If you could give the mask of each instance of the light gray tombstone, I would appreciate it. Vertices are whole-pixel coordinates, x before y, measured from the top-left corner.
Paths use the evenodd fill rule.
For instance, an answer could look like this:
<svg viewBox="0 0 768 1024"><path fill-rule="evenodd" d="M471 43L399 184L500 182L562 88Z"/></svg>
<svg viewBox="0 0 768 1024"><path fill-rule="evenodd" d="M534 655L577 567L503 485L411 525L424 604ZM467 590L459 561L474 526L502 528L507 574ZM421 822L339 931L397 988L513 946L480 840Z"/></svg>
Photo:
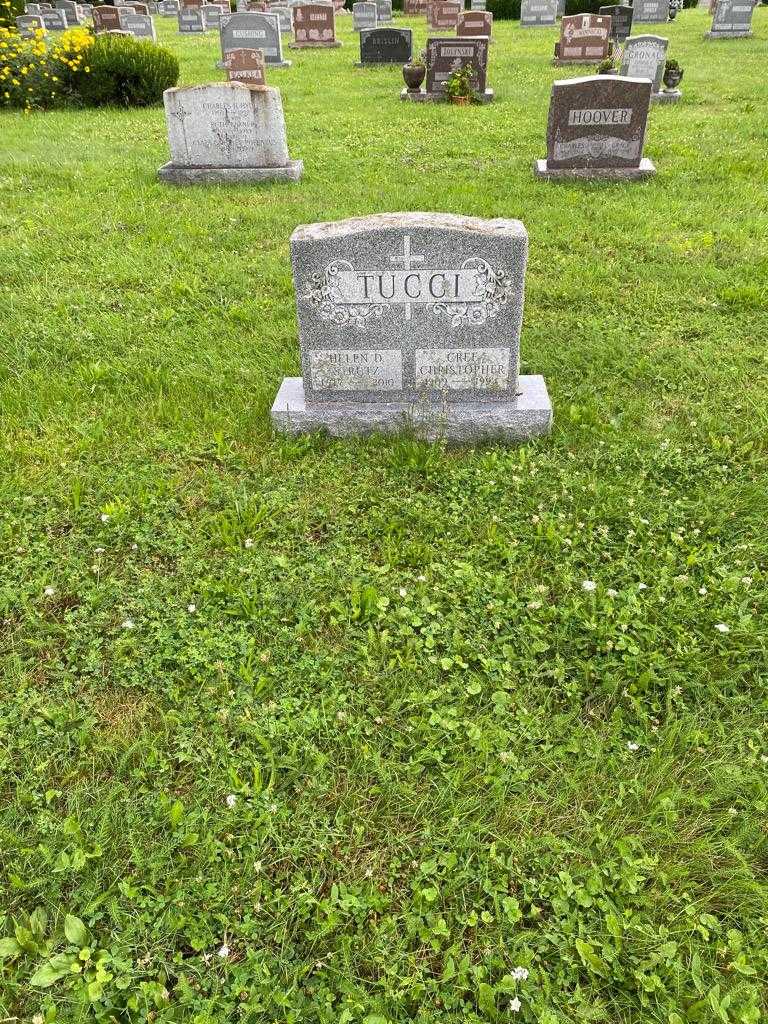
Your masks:
<svg viewBox="0 0 768 1024"><path fill-rule="evenodd" d="M353 4L352 8L353 20L353 31L359 32L365 30L377 27L378 16L377 3L366 0L359 0Z"/></svg>
<svg viewBox="0 0 768 1024"><path fill-rule="evenodd" d="M486 0L470 0L470 11L486 11Z"/></svg>
<svg viewBox="0 0 768 1024"><path fill-rule="evenodd" d="M705 34L705 38L748 38L752 36L752 17L754 6L750 0L718 0L713 16L710 32Z"/></svg>
<svg viewBox="0 0 768 1024"><path fill-rule="evenodd" d="M652 94L658 94L661 88L669 39L653 35L629 36L625 41L619 74L633 78L648 78L652 83Z"/></svg>
<svg viewBox="0 0 768 1024"><path fill-rule="evenodd" d="M157 171L160 179L173 184L258 182L266 180L299 181L303 167L302 161L292 161L289 156L281 97L278 89L267 86L255 88L240 82L228 82L168 89L163 94L172 160Z"/></svg>
<svg viewBox="0 0 768 1024"><path fill-rule="evenodd" d="M177 17L179 12L179 0L160 0L158 7L158 12L161 17Z"/></svg>
<svg viewBox="0 0 768 1024"><path fill-rule="evenodd" d="M215 30L219 29L222 16L222 11L220 7L216 5L205 4L201 8L206 29Z"/></svg>
<svg viewBox="0 0 768 1024"><path fill-rule="evenodd" d="M275 428L291 433L324 430L335 436L410 431L432 440L474 442L486 439L523 440L549 431L553 413L543 377L519 375L519 353L528 244L527 232L519 220L491 220L436 213L393 213L298 227L290 238L303 378L285 378L271 411Z"/></svg>
<svg viewBox="0 0 768 1024"><path fill-rule="evenodd" d="M43 20L45 28L49 31L63 31L67 29L67 24L66 13L62 10L55 9L49 10L42 6L40 16Z"/></svg>
<svg viewBox="0 0 768 1024"><path fill-rule="evenodd" d="M122 30L129 33L136 38L147 38L156 43L157 39L152 15L136 14L129 10L123 12L121 18L121 26Z"/></svg>
<svg viewBox="0 0 768 1024"><path fill-rule="evenodd" d="M84 23L84 15L82 10L74 0L56 0L56 9L64 12L68 27L74 27Z"/></svg>
<svg viewBox="0 0 768 1024"><path fill-rule="evenodd" d="M38 15L40 12L40 5L36 3L27 3L24 10L25 15Z"/></svg>
<svg viewBox="0 0 768 1024"><path fill-rule="evenodd" d="M521 16L520 23L521 27L555 27L557 19L557 0L522 0L521 7Z"/></svg>
<svg viewBox="0 0 768 1024"><path fill-rule="evenodd" d="M37 14L27 14L16 17L15 22L20 35L24 39L34 39L37 32L41 31L45 34L46 30L42 16Z"/></svg>
<svg viewBox="0 0 768 1024"><path fill-rule="evenodd" d="M190 33L204 33L206 30L206 23L201 7L180 7L178 14L178 31L185 34Z"/></svg>
<svg viewBox="0 0 768 1024"><path fill-rule="evenodd" d="M669 7L668 0L633 0L633 26L640 24L667 23L668 18Z"/></svg>
<svg viewBox="0 0 768 1024"><path fill-rule="evenodd" d="M393 22L392 0L375 0L377 11L377 22L379 25Z"/></svg>
<svg viewBox="0 0 768 1024"><path fill-rule="evenodd" d="M266 65L270 67L289 67L292 63L284 59L279 19L274 13L254 12L239 12L222 19L220 33L221 40L222 58L232 49L243 48L261 49L264 54Z"/></svg>
<svg viewBox="0 0 768 1024"><path fill-rule="evenodd" d="M565 15L566 7L566 0L557 0L557 19L561 19Z"/></svg>
<svg viewBox="0 0 768 1024"><path fill-rule="evenodd" d="M653 163L643 156L643 146L646 132L652 85L651 80L599 74L587 77L555 81L552 87L547 127L547 157L534 163L534 172L537 177L549 180L569 179L631 181L642 180L656 174Z"/></svg>
<svg viewBox="0 0 768 1024"><path fill-rule="evenodd" d="M275 5L270 8L269 13L277 15L281 34L290 34L292 31L292 11L289 6Z"/></svg>

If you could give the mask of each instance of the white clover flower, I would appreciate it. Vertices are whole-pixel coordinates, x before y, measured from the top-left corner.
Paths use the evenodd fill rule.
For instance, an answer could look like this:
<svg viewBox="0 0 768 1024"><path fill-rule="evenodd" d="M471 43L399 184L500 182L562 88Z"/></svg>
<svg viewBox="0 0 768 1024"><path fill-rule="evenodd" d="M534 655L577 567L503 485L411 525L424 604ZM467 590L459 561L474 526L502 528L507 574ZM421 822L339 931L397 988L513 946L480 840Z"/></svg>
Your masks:
<svg viewBox="0 0 768 1024"><path fill-rule="evenodd" d="M187 609L188 613L193 614L197 611L195 603L192 603L188 604Z"/></svg>
<svg viewBox="0 0 768 1024"><path fill-rule="evenodd" d="M237 803L237 796L234 794L230 794L226 796L226 804L228 808L234 808Z"/></svg>
<svg viewBox="0 0 768 1024"><path fill-rule="evenodd" d="M631 741L627 743L627 749L631 752L635 752L639 750L639 744Z"/></svg>
<svg viewBox="0 0 768 1024"><path fill-rule="evenodd" d="M44 589L44 595L47 597L51 597L55 595L55 588L52 586L46 586Z"/></svg>
<svg viewBox="0 0 768 1024"><path fill-rule="evenodd" d="M102 523L105 523L109 521L110 517L108 514L104 513L100 514L100 519Z"/></svg>
<svg viewBox="0 0 768 1024"><path fill-rule="evenodd" d="M727 624L723 623L719 623L715 625L715 629L720 633L725 634L730 632L730 628Z"/></svg>
<svg viewBox="0 0 768 1024"><path fill-rule="evenodd" d="M638 591L643 591L649 588L647 586L645 583L641 582L639 583L638 584Z"/></svg>
<svg viewBox="0 0 768 1024"><path fill-rule="evenodd" d="M749 576L745 576L741 578L741 583L747 587L751 585L753 581L752 577Z"/></svg>
<svg viewBox="0 0 768 1024"><path fill-rule="evenodd" d="M760 757L761 763L766 764L768 764L768 755L764 754L763 753Z"/></svg>
<svg viewBox="0 0 768 1024"><path fill-rule="evenodd" d="M597 583L591 580L584 580L581 585L583 590L587 592L594 592L597 588Z"/></svg>
<svg viewBox="0 0 768 1024"><path fill-rule="evenodd" d="M138 550L138 544L136 543L132 543L131 548L131 550L135 551Z"/></svg>
<svg viewBox="0 0 768 1024"><path fill-rule="evenodd" d="M230 948L225 942L220 948L217 955L221 958L225 958L229 957L230 953Z"/></svg>
<svg viewBox="0 0 768 1024"><path fill-rule="evenodd" d="M616 598L618 595L618 591L612 588L608 588L606 591L607 596L610 598Z"/></svg>
<svg viewBox="0 0 768 1024"><path fill-rule="evenodd" d="M516 996L509 1004L509 1010L514 1013L518 1013L520 1010L522 1005L520 999Z"/></svg>
<svg viewBox="0 0 768 1024"><path fill-rule="evenodd" d="M542 606L542 602L537 600L538 601L532 601L527 604L527 608L530 610L539 610Z"/></svg>
<svg viewBox="0 0 768 1024"><path fill-rule="evenodd" d="M365 873L365 877L370 879L373 875L373 869L370 867L366 869Z"/></svg>
<svg viewBox="0 0 768 1024"><path fill-rule="evenodd" d="M707 588L703 586L701 587L700 587L698 591L699 595L704 596L708 593Z"/></svg>
<svg viewBox="0 0 768 1024"><path fill-rule="evenodd" d="M248 549L252 548L254 546L254 542L252 538L247 538L244 543L244 548Z"/></svg>
<svg viewBox="0 0 768 1024"><path fill-rule="evenodd" d="M375 724L379 725L383 725L384 719L380 716L376 716L374 719Z"/></svg>
<svg viewBox="0 0 768 1024"><path fill-rule="evenodd" d="M519 965L512 970L512 976L515 981L524 981L528 979L529 973L528 969Z"/></svg>
<svg viewBox="0 0 768 1024"><path fill-rule="evenodd" d="M347 720L347 714L344 710L339 710L336 714L336 718L338 722L343 722Z"/></svg>
<svg viewBox="0 0 768 1024"><path fill-rule="evenodd" d="M425 575L421 574L417 577L417 582L425 582L427 581L427 577Z"/></svg>
<svg viewBox="0 0 768 1024"><path fill-rule="evenodd" d="M94 551L95 555L100 555L105 553L105 548L103 547L96 547Z"/></svg>
<svg viewBox="0 0 768 1024"><path fill-rule="evenodd" d="M731 806L728 810L729 815L733 817L737 816L738 812L736 808Z"/></svg>
<svg viewBox="0 0 768 1024"><path fill-rule="evenodd" d="M402 587L400 587L398 592L400 597L404 598L407 596L407 592L406 588Z"/></svg>
<svg viewBox="0 0 768 1024"><path fill-rule="evenodd" d="M134 621L130 619L126 619L121 624L123 629L129 630L134 628Z"/></svg>

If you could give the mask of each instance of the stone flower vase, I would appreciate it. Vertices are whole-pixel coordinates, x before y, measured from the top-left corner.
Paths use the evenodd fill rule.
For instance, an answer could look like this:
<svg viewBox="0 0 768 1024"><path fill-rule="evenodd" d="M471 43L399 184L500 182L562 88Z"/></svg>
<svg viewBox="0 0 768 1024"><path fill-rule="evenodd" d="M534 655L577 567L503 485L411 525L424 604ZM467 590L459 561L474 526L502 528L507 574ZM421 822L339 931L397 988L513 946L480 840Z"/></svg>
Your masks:
<svg viewBox="0 0 768 1024"><path fill-rule="evenodd" d="M419 92L426 73L426 67L422 65L405 64L403 67L403 77L409 92Z"/></svg>
<svg viewBox="0 0 768 1024"><path fill-rule="evenodd" d="M664 71L663 80L664 84L666 87L667 91L673 91L677 89L684 73L682 69L668 69Z"/></svg>

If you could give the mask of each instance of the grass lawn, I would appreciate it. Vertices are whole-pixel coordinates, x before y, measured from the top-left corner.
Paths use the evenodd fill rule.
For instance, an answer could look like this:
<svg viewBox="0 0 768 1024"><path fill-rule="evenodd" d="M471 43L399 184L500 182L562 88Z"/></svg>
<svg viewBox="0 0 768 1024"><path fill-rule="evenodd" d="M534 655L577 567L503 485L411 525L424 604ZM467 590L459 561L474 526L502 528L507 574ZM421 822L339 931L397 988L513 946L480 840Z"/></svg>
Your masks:
<svg viewBox="0 0 768 1024"><path fill-rule="evenodd" d="M4 670L0 754L0 1018L8 1020L390 1024L477 1021L755 1024L767 1010L768 590L768 123L766 116L768 9L757 9L752 40L704 42L709 16L693 9L662 30L685 71L682 104L652 110L646 148L659 173L651 182L626 186L535 182L531 162L543 155L550 82L567 73L548 64L556 32L497 23L488 80L498 99L486 109L400 104L400 69L358 69L350 19L340 22L341 50L289 52L294 66L267 75L282 91L292 157L306 161L300 185L173 189L154 179L169 155L162 109L0 115L0 664ZM553 436L529 447L446 450L405 440L335 441L273 437L267 413L281 379L300 367L287 240L297 224L400 209L522 219L531 242L522 348L524 372L544 373L556 408ZM183 84L216 79L217 36L179 37L172 20L158 19L161 40L181 56Z"/></svg>

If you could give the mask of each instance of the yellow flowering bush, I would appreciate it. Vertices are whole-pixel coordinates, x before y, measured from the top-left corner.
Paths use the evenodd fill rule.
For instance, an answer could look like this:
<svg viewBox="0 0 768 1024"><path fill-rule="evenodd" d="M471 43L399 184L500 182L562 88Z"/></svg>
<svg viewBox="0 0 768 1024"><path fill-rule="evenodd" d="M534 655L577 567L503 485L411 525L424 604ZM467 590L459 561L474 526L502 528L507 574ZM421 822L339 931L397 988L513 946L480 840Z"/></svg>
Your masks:
<svg viewBox="0 0 768 1024"><path fill-rule="evenodd" d="M0 0L0 27L15 27L15 17L23 14L25 5L24 0Z"/></svg>
<svg viewBox="0 0 768 1024"><path fill-rule="evenodd" d="M27 110L44 109L76 101L79 94L78 79L89 72L88 53L94 42L94 36L85 28L73 28L64 32L53 42L49 44L45 33L38 29L32 39L26 39L4 27L0 27L0 105Z"/></svg>

